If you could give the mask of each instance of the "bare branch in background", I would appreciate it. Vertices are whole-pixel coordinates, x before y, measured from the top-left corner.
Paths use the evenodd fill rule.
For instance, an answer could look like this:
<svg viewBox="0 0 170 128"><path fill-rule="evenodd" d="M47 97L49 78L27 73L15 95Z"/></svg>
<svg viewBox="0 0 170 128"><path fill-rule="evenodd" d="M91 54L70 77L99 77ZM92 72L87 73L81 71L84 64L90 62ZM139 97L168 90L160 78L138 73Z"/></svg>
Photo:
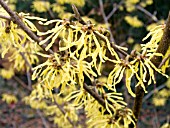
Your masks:
<svg viewBox="0 0 170 128"><path fill-rule="evenodd" d="M115 43L116 44L115 40L112 33L110 28L109 25L106 15L104 11L103 2L102 0L99 0L100 10L104 20L104 21L107 26L108 31L109 29L110 35L110 41Z"/></svg>
<svg viewBox="0 0 170 128"><path fill-rule="evenodd" d="M155 93L155 92L160 90L166 86L164 83L163 85L161 85L148 93L143 99L143 103L144 102Z"/></svg>
<svg viewBox="0 0 170 128"><path fill-rule="evenodd" d="M152 14L148 11L139 5L134 6L139 10L144 13L148 16L154 21L157 22L158 20L156 16Z"/></svg>
<svg viewBox="0 0 170 128"><path fill-rule="evenodd" d="M113 8L111 12L110 12L106 18L108 21L110 19L112 15L116 12L123 3L123 0L121 0L119 4L113 4Z"/></svg>
<svg viewBox="0 0 170 128"><path fill-rule="evenodd" d="M45 118L44 117L42 113L38 108L36 111L37 113L40 117L44 126L44 128L50 128L50 127L47 123Z"/></svg>
<svg viewBox="0 0 170 128"><path fill-rule="evenodd" d="M55 99L54 102L54 103L59 109L62 113L64 116L66 113L65 111L62 107L62 106L57 103ZM74 128L76 128L76 124L67 116L66 118L68 121L73 127Z"/></svg>

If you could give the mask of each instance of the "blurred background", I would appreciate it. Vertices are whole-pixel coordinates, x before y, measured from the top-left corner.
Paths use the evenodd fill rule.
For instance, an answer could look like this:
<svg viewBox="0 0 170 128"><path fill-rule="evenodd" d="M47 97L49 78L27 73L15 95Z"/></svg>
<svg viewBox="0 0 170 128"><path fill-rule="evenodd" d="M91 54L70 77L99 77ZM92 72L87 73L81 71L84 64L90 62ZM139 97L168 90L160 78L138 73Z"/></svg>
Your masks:
<svg viewBox="0 0 170 128"><path fill-rule="evenodd" d="M134 49L140 52L140 44L146 43L149 40L141 41L146 36L148 32L156 26L165 24L168 14L170 10L170 0L9 0L8 3L9 7L14 11L19 12L29 13L32 15L41 17L49 20L54 19L68 19L73 20L73 13L71 5L74 4L78 9L83 19L86 21L90 20L97 27L103 27L110 31L110 40L120 46L128 47L129 53ZM33 106L26 105L22 99L31 93L27 86L27 74L24 72L21 73L9 71L9 62L6 62L2 59L0 59L0 124L0 128L48 128L55 128L59 127L49 118L44 116L42 111ZM148 92L145 96L143 101L143 105L139 122L139 128L170 128L169 122L170 120L170 79L167 79L157 74L157 84L148 87ZM120 90L124 90L124 94L125 100L131 109L133 102L133 98L130 97L124 88L124 86L119 86ZM41 28L35 21L35 24L39 29L43 31L47 30L53 26L50 26ZM170 76L170 68L166 71ZM111 65L107 65L107 66L111 68ZM55 45L52 49L55 50Z"/></svg>

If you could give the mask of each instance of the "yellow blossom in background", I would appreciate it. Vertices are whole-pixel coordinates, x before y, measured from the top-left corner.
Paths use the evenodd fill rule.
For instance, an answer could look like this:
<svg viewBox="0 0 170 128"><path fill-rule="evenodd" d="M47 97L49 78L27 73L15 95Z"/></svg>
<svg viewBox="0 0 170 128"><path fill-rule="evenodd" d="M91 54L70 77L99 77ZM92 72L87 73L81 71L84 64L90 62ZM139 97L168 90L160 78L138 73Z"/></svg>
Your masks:
<svg viewBox="0 0 170 128"><path fill-rule="evenodd" d="M154 97L153 100L154 101L152 101L155 106L164 106L166 102L166 98Z"/></svg>
<svg viewBox="0 0 170 128"><path fill-rule="evenodd" d="M85 3L85 0L57 0L56 2L60 4L67 4L65 3L72 5L73 3L76 7L77 6L83 7Z"/></svg>
<svg viewBox="0 0 170 128"><path fill-rule="evenodd" d="M144 2L140 2L139 5L144 8L148 5Z"/></svg>
<svg viewBox="0 0 170 128"><path fill-rule="evenodd" d="M125 16L125 18L124 18L127 23L133 27L137 27L135 28L142 27L143 26L143 22L138 19L137 16L132 16L134 17L130 16Z"/></svg>
<svg viewBox="0 0 170 128"><path fill-rule="evenodd" d="M125 3L125 5L127 12L131 12L135 10L135 4L136 4L141 0L126 0Z"/></svg>
<svg viewBox="0 0 170 128"><path fill-rule="evenodd" d="M170 85L170 79L169 77L166 83L165 82L166 87L161 90L157 91L153 97L153 100L152 101L155 106L161 106L165 105L165 104L168 100L170 96L170 87L169 89Z"/></svg>
<svg viewBox="0 0 170 128"><path fill-rule="evenodd" d="M63 6L55 3L51 5L53 13L54 12L56 12L60 14L60 13L64 14L65 12L63 11L67 8Z"/></svg>
<svg viewBox="0 0 170 128"><path fill-rule="evenodd" d="M129 44L133 44L134 43L134 39L132 37L128 37L127 42Z"/></svg>
<svg viewBox="0 0 170 128"><path fill-rule="evenodd" d="M14 71L15 70L11 68L9 69L0 69L0 76L1 76L6 79L10 79L15 75Z"/></svg>
<svg viewBox="0 0 170 128"><path fill-rule="evenodd" d="M132 4L127 2L126 4L126 8L127 12L131 12L135 10L135 6Z"/></svg>
<svg viewBox="0 0 170 128"><path fill-rule="evenodd" d="M153 4L153 0L146 0L146 4L149 5Z"/></svg>
<svg viewBox="0 0 170 128"><path fill-rule="evenodd" d="M38 64L39 60L38 56L35 53L41 50L39 46L36 45L36 43L27 42L25 45L25 47L23 43L24 48L23 46L20 50L20 51L15 48L9 48L8 52L8 56L7 56L4 58L8 59L8 60L10 64L10 68L12 72L12 70L15 71L25 71L29 68L30 68L29 66L33 64ZM28 59L26 61L20 53L21 52L22 52L23 52L25 57ZM27 64L29 63L30 65Z"/></svg>
<svg viewBox="0 0 170 128"><path fill-rule="evenodd" d="M98 81L103 83L107 83L107 77L105 76L101 76L103 77L99 77L98 80Z"/></svg>
<svg viewBox="0 0 170 128"><path fill-rule="evenodd" d="M16 11L16 6L17 0L8 0L8 5L10 8L10 9L14 11L15 9Z"/></svg>
<svg viewBox="0 0 170 128"><path fill-rule="evenodd" d="M73 14L69 12L62 12L64 13L59 13L58 17L59 15L59 18L64 19L69 19Z"/></svg>
<svg viewBox="0 0 170 128"><path fill-rule="evenodd" d="M17 103L18 100L16 96L11 94L3 93L2 96L2 101L4 101L8 104L15 103Z"/></svg>
<svg viewBox="0 0 170 128"><path fill-rule="evenodd" d="M127 12L131 12L135 10L135 5L141 0L125 0L125 5Z"/></svg>
<svg viewBox="0 0 170 128"><path fill-rule="evenodd" d="M14 11L15 9L16 11L16 5L14 4L9 4L10 9Z"/></svg>
<svg viewBox="0 0 170 128"><path fill-rule="evenodd" d="M126 0L127 3L135 4L139 2L141 0Z"/></svg>
<svg viewBox="0 0 170 128"><path fill-rule="evenodd" d="M43 101L37 100L33 100L28 97L24 97L24 100L26 104L31 106L31 108L36 109L43 109L47 107L47 106L46 102L42 100Z"/></svg>
<svg viewBox="0 0 170 128"><path fill-rule="evenodd" d="M50 6L50 2L46 1L33 1L33 3L32 8L36 11L41 13L42 12L47 12L49 10Z"/></svg>
<svg viewBox="0 0 170 128"><path fill-rule="evenodd" d="M18 0L9 0L9 3L17 3Z"/></svg>
<svg viewBox="0 0 170 128"><path fill-rule="evenodd" d="M161 90L158 92L158 95L166 98L170 97L170 90L169 89L165 89L165 88Z"/></svg>

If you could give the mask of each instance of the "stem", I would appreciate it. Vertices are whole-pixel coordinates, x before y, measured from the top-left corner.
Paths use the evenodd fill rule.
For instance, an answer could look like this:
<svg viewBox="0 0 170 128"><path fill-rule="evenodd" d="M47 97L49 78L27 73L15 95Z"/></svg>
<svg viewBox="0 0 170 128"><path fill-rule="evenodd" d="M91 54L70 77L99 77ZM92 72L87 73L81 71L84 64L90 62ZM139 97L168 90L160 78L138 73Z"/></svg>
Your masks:
<svg viewBox="0 0 170 128"><path fill-rule="evenodd" d="M93 98L97 100L99 104L101 104L105 109L105 102L103 98L92 90L92 89L89 88L85 82L83 86L83 87ZM112 109L111 108L111 110L112 110Z"/></svg>
<svg viewBox="0 0 170 128"><path fill-rule="evenodd" d="M64 116L66 114L65 110L56 102L56 99L54 102L55 104L62 113ZM67 116L66 118L68 121L73 127L73 128L77 128L76 127L73 121ZM61 123L62 123L62 122L61 121Z"/></svg>
<svg viewBox="0 0 170 128"><path fill-rule="evenodd" d="M156 16L152 14L148 11L139 5L136 5L136 8L147 15L148 16L153 20L153 21L158 22L158 20Z"/></svg>
<svg viewBox="0 0 170 128"><path fill-rule="evenodd" d="M42 113L38 108L36 111L37 113L40 117L45 128L50 128L48 124L47 123L47 122Z"/></svg>
<svg viewBox="0 0 170 128"><path fill-rule="evenodd" d="M123 0L121 0L119 4L117 4L113 5L113 9L112 10L108 15L106 18L108 21L110 19L112 15L116 12L123 3Z"/></svg>
<svg viewBox="0 0 170 128"><path fill-rule="evenodd" d="M108 24L109 24L105 13L104 11L103 2L102 0L99 0L100 10L103 17L104 21L107 26L108 31L109 29L110 35L110 41L116 43L110 28Z"/></svg>
<svg viewBox="0 0 170 128"><path fill-rule="evenodd" d="M161 68L166 62L170 57L170 53L166 58L163 59L158 68Z"/></svg>
<svg viewBox="0 0 170 128"><path fill-rule="evenodd" d="M168 17L166 26L164 30L163 36L160 42L156 52L165 55L165 54L167 51L170 45L170 12ZM135 91L136 95L133 107L133 111L135 116L137 120L136 119L136 124L137 126L137 121L139 117L140 112L142 104L142 101L144 96L144 92L142 87L140 86L138 86ZM162 58L163 57L155 56L151 59L151 61L157 68L160 65ZM149 75L147 75L146 81L150 80L149 79ZM145 84L145 87L147 87L147 82L143 84Z"/></svg>
<svg viewBox="0 0 170 128"><path fill-rule="evenodd" d="M8 20L11 20L11 17L3 15L0 15L0 18Z"/></svg>

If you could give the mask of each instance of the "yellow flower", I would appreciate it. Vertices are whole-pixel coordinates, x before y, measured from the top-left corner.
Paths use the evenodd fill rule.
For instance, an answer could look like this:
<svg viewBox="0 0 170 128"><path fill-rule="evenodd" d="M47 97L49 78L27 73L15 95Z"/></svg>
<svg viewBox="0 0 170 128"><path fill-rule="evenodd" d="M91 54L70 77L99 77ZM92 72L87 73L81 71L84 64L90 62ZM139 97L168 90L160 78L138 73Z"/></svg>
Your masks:
<svg viewBox="0 0 170 128"><path fill-rule="evenodd" d="M164 106L166 102L166 98L154 97L153 100L153 104L156 106Z"/></svg>
<svg viewBox="0 0 170 128"><path fill-rule="evenodd" d="M126 8L127 12L131 12L135 10L135 8L134 4L127 2L126 3Z"/></svg>
<svg viewBox="0 0 170 128"><path fill-rule="evenodd" d="M138 19L137 16L132 17L130 16L125 16L125 21L130 25L133 27L137 27L135 28L142 27L143 26L143 22Z"/></svg>
<svg viewBox="0 0 170 128"><path fill-rule="evenodd" d="M128 45L129 44L133 44L134 43L134 39L131 37L130 36L127 40Z"/></svg>
<svg viewBox="0 0 170 128"><path fill-rule="evenodd" d="M53 12L62 13L63 14L65 9L67 8L58 4L55 3L51 5L52 7Z"/></svg>
<svg viewBox="0 0 170 128"><path fill-rule="evenodd" d="M7 79L11 79L14 75L15 74L13 69L11 68L9 69L0 69L0 74L3 78Z"/></svg>
<svg viewBox="0 0 170 128"><path fill-rule="evenodd" d="M107 93L103 94L104 96L103 95L104 98L106 109L109 113L111 116L113 114L112 111L117 112L115 111L126 106L127 104L123 101L123 97L120 97L123 95L121 93L111 92L112 93Z"/></svg>
<svg viewBox="0 0 170 128"><path fill-rule="evenodd" d="M30 20L36 20L40 22L48 20L46 19L34 16L32 16L28 13L19 12L21 13L18 14L27 27L29 27L30 30L35 32L39 32L39 30L37 28ZM29 38L29 37L28 35L27 37L30 41L35 42L33 41ZM38 6L40 6L39 4Z"/></svg>
<svg viewBox="0 0 170 128"><path fill-rule="evenodd" d="M157 26L154 28L150 30L150 31L144 39L143 37L143 41L147 39L151 36L151 38L149 42L145 44L140 45L142 46L142 50L148 50L148 52L152 52L152 53L156 52L157 46L158 48L158 43L159 43L163 35L163 30L165 26L166 25L161 25Z"/></svg>
<svg viewBox="0 0 170 128"><path fill-rule="evenodd" d="M132 120L132 116L134 118L133 112L129 109L127 108L123 108L119 110L116 110L118 111L116 112L120 114L118 119L114 117L116 116L114 114L114 116L106 114L98 113L97 112L93 115L91 117L87 122L89 128L96 128L100 127L105 128L120 128L125 127L123 128L128 128L129 124L132 123L133 123L135 127L135 123L133 119ZM123 125L122 122L120 124L121 119L123 121Z"/></svg>
<svg viewBox="0 0 170 128"><path fill-rule="evenodd" d="M153 4L153 0L146 0L146 4L149 5Z"/></svg>
<svg viewBox="0 0 170 128"><path fill-rule="evenodd" d="M125 72L126 78L126 86L128 90L129 93L134 97L135 97L135 95L132 91L130 86L132 77L137 73L135 66L130 64L128 61L129 60L119 60L121 61L117 61L114 68L109 74L107 83L109 87L108 89L110 89L110 88L116 91L116 84L120 83L120 82L122 79L124 75Z"/></svg>
<svg viewBox="0 0 170 128"><path fill-rule="evenodd" d="M126 0L127 3L135 4L139 2L141 0Z"/></svg>
<svg viewBox="0 0 170 128"><path fill-rule="evenodd" d="M165 123L160 127L163 128L169 128L170 126L169 122Z"/></svg>
<svg viewBox="0 0 170 128"><path fill-rule="evenodd" d="M77 6L83 7L85 3L85 0L80 0L76 1L72 0L61 0L57 1L59 4L63 4L67 3L71 5L73 4Z"/></svg>
<svg viewBox="0 0 170 128"><path fill-rule="evenodd" d="M155 55L158 56L162 56L158 53L153 53L150 55L151 54L146 51L142 51L144 52L140 55L140 54L136 56L136 60L135 58L134 60L130 62L133 66L134 64L136 68L135 71L136 71L135 75L138 80L138 82L136 86L141 85L145 92L147 92L145 88L144 82L147 82L147 85L150 85L153 81L155 85L156 82L154 73L155 71L161 74L166 77L167 77L169 76L165 74L159 69L151 62L151 58ZM149 79L148 82L146 81L147 75L149 75ZM139 74L137 73L138 71L139 73Z"/></svg>
<svg viewBox="0 0 170 128"><path fill-rule="evenodd" d="M39 13L43 12L47 12L49 10L50 6L50 2L46 1L33 1L33 3L32 8L38 12L41 12Z"/></svg>
<svg viewBox="0 0 170 128"><path fill-rule="evenodd" d="M147 31L150 31L157 27L157 26L162 25L165 23L165 20L160 20L156 23L152 23L150 24L146 27Z"/></svg>
<svg viewBox="0 0 170 128"><path fill-rule="evenodd" d="M18 100L17 97L11 94L9 94L3 93L2 96L2 101L4 101L8 104L15 103L17 103Z"/></svg>

